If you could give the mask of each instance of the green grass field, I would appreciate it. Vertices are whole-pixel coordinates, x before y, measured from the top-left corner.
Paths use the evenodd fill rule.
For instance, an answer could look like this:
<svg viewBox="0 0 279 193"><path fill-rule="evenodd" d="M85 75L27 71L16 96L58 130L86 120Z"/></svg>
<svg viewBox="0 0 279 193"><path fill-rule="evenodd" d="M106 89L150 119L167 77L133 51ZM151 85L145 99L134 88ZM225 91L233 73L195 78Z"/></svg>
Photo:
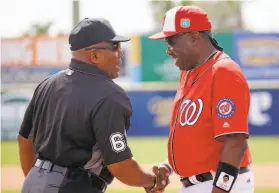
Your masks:
<svg viewBox="0 0 279 193"><path fill-rule="evenodd" d="M165 137L148 138L146 137L142 138L138 138L130 137L128 143L132 150L134 156L137 161L142 164L157 164L167 158L167 138ZM279 163L279 154L271 150L279 150L279 137L251 137L249 141L249 145L251 149L251 153L253 158L253 163ZM1 142L2 148L2 159L1 166L14 164L17 165L19 164L18 149L17 143L14 141L5 141Z"/></svg>
<svg viewBox="0 0 279 193"><path fill-rule="evenodd" d="M167 157L167 137L138 138L130 137L128 143L132 150L135 159L141 164L157 164L166 159ZM279 154L274 152L275 150L277 151L279 147L279 137L251 137L249 141L249 146L250 146L254 164L255 163L279 163ZM1 166L3 167L6 165L19 165L18 147L16 141L5 141L1 142L2 148L1 155L2 153ZM141 188L121 189L108 189L106 193L145 193ZM256 189L254 193L278 193L279 191L278 189ZM166 189L166 193L177 193L179 189ZM2 193L19 193L19 190L12 191L2 190Z"/></svg>

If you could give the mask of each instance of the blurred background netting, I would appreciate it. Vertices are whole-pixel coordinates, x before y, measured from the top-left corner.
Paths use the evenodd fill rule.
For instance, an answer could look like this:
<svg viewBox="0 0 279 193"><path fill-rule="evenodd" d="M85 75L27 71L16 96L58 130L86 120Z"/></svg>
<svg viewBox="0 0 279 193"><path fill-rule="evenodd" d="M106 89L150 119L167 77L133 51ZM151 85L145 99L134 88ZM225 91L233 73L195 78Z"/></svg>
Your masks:
<svg viewBox="0 0 279 193"><path fill-rule="evenodd" d="M279 1L275 0L213 1L183 1L121 0L84 0L80 1L60 0L1 0L1 18L1 132L1 189L3 193L19 193L24 179L20 167L16 139L19 128L27 106L38 83L47 77L67 67L71 58L68 41L68 36L73 26L80 20L86 17L105 17L111 22L117 33L131 37L131 42L121 44L124 54L120 77L114 81L126 90L131 99L134 112L131 123L131 127L128 132L129 143L135 157L147 171L153 164L157 164L167 158L167 139L172 105L179 79L179 71L170 57L165 54L166 47L163 41L151 41L147 37L161 29L163 17L166 11L172 7L180 5L197 5L207 11L213 27L214 36L224 49L226 53L238 63L244 72L249 84L251 92L251 102L249 116L249 127L251 135L249 142L253 158L252 168L255 174L256 188L255 193L272 193L279 192L278 176L279 168L279 21ZM116 180L108 189L107 193L144 193L143 189L127 187ZM166 192L173 193L177 192L181 186L178 176L173 175L171 179L171 183Z"/></svg>

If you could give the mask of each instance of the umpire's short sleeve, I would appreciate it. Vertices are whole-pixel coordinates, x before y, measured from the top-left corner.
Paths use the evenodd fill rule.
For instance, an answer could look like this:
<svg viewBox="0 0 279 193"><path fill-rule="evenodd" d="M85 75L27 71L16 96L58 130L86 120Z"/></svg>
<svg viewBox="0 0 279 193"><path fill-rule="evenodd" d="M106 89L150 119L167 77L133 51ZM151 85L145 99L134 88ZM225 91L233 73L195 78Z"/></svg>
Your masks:
<svg viewBox="0 0 279 193"><path fill-rule="evenodd" d="M128 97L121 93L117 93L102 100L98 109L94 114L92 118L93 123L93 127L96 138L97 143L99 144L103 154L104 165L107 165L123 161L132 157L132 153L128 145L127 140L126 130L130 127L130 118L132 114L132 109L130 101Z"/></svg>
<svg viewBox="0 0 279 193"><path fill-rule="evenodd" d="M34 95L30 102L26 110L22 123L20 128L19 133L22 137L26 138L26 139L34 137L32 135L32 134L33 120L34 103Z"/></svg>

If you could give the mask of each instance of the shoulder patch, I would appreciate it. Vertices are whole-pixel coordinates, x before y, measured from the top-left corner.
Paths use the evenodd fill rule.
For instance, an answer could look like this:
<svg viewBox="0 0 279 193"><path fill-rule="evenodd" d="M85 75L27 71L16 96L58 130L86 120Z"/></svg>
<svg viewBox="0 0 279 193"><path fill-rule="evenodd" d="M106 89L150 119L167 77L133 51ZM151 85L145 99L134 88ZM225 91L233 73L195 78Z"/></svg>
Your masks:
<svg viewBox="0 0 279 193"><path fill-rule="evenodd" d="M224 98L220 99L217 103L216 108L216 113L220 118L225 119L232 117L235 113L236 109L236 106L234 102L229 98Z"/></svg>
<svg viewBox="0 0 279 193"><path fill-rule="evenodd" d="M114 133L112 133L110 137L111 147L112 145L112 150L118 153L124 151L126 148L126 144L124 139L124 135L122 133L118 132Z"/></svg>

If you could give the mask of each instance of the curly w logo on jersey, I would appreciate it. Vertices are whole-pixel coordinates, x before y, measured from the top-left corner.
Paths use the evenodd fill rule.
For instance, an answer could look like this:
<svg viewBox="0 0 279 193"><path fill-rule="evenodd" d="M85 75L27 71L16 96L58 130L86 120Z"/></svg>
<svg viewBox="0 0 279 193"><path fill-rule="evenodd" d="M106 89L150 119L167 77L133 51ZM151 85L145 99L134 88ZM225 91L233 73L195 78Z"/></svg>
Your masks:
<svg viewBox="0 0 279 193"><path fill-rule="evenodd" d="M189 125L189 126L194 125L197 121L199 117L200 116L203 109L203 101L200 99L196 100L198 101L193 101L190 99L185 99L181 104L180 110L180 114L179 121L182 126Z"/></svg>

